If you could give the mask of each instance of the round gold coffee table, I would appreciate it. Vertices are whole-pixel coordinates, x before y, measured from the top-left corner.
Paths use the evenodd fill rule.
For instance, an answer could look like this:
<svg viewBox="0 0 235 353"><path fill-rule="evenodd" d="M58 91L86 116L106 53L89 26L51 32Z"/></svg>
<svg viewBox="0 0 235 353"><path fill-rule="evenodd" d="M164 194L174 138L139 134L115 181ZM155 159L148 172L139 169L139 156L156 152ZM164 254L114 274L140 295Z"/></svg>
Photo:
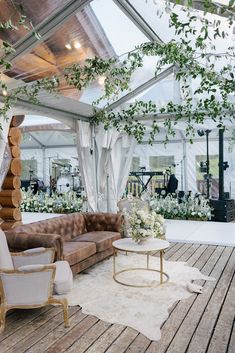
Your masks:
<svg viewBox="0 0 235 353"><path fill-rule="evenodd" d="M125 238L114 241L112 244L113 248L113 279L118 283L126 286L133 287L152 287L152 285L145 284L143 285L136 285L124 282L117 278L120 274L124 272L144 270L147 271L154 271L160 273L160 284L166 283L169 279L169 275L163 271L163 260L164 250L170 246L169 242L165 240L155 239L148 239L141 244L139 244L133 241L132 238ZM123 251L127 253L130 252L130 253L145 254L147 255L146 262L146 267L127 268L119 271L116 270L116 259L118 251ZM150 260L149 256L159 251L160 253L160 269L150 268Z"/></svg>

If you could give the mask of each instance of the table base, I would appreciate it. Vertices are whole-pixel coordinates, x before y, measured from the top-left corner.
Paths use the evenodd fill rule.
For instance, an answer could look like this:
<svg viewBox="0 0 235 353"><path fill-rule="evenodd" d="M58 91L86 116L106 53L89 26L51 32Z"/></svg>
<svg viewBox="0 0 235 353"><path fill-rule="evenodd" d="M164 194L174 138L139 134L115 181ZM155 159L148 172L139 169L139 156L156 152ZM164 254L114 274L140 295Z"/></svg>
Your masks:
<svg viewBox="0 0 235 353"><path fill-rule="evenodd" d="M122 270L118 271L116 271L116 259L118 251L117 249L113 247L113 279L118 283L126 286L133 287L141 288L142 287L154 287L160 285L167 282L169 278L168 274L163 271L163 258L164 250L159 250L160 256L160 270L150 268L149 264L149 260L150 252L143 252L143 254L147 255L147 260L146 267L136 268L138 267L130 268L126 268ZM159 284L149 285L148 284L142 285L137 285L126 283L118 279L117 278L118 275L124 272L137 271L152 271L160 273L160 280ZM126 256L128 252L133 252L135 251L126 250ZM162 278L165 277L165 280Z"/></svg>
<svg viewBox="0 0 235 353"><path fill-rule="evenodd" d="M116 272L113 275L113 277L114 281L122 285L130 287L140 288L155 287L163 284L169 281L169 275L164 272L161 272L160 270L148 268L129 268L127 269L126 269ZM137 285L126 283L122 281L117 279L117 276L122 273L125 272L129 272L131 271L152 271L160 273L161 276L165 276L166 278L164 281L162 278L158 284L150 285L149 284L143 285Z"/></svg>

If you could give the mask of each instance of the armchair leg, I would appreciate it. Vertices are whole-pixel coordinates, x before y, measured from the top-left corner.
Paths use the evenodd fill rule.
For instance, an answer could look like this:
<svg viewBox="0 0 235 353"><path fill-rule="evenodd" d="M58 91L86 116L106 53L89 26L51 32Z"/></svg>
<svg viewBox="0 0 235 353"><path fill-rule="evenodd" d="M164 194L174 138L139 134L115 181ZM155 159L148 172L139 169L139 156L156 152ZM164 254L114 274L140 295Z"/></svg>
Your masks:
<svg viewBox="0 0 235 353"><path fill-rule="evenodd" d="M5 305L2 303L0 306L0 333L2 333L4 331L5 327L6 315L7 311Z"/></svg>
<svg viewBox="0 0 235 353"><path fill-rule="evenodd" d="M50 304L58 304L62 305L63 309L64 324L66 328L70 327L68 316L68 303L66 298L57 299L55 298L51 298L50 300Z"/></svg>
<svg viewBox="0 0 235 353"><path fill-rule="evenodd" d="M68 304L67 299L64 299L62 304L63 306L63 307L64 323L66 328L68 328L70 326L68 316Z"/></svg>

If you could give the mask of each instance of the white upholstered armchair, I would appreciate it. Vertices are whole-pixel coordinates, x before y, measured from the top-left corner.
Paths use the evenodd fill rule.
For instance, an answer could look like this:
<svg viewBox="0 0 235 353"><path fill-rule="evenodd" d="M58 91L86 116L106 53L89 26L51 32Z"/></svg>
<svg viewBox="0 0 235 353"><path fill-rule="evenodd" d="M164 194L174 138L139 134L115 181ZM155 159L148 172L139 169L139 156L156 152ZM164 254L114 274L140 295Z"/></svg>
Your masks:
<svg viewBox="0 0 235 353"><path fill-rule="evenodd" d="M73 279L71 269L66 261L59 261L52 264L54 257L54 250L41 248L32 249L19 253L10 254L4 232L0 228L0 325L0 333L5 327L5 319L7 311L13 308L35 308L44 306L50 304L61 304L63 307L65 327L69 326L68 319L68 307L67 300L64 298L53 297L53 293L58 294L64 294L68 292L72 289Z"/></svg>

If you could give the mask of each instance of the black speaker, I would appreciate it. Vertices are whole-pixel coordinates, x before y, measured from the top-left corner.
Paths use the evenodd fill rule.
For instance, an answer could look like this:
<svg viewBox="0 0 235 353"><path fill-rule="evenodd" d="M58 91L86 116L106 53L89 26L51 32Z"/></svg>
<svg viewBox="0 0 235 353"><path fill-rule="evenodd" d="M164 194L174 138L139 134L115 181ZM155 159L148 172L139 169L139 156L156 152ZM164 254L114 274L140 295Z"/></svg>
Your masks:
<svg viewBox="0 0 235 353"><path fill-rule="evenodd" d="M212 221L225 222L232 222L235 218L235 204L233 199L227 199L225 200L210 200L210 206L213 208L211 218Z"/></svg>

